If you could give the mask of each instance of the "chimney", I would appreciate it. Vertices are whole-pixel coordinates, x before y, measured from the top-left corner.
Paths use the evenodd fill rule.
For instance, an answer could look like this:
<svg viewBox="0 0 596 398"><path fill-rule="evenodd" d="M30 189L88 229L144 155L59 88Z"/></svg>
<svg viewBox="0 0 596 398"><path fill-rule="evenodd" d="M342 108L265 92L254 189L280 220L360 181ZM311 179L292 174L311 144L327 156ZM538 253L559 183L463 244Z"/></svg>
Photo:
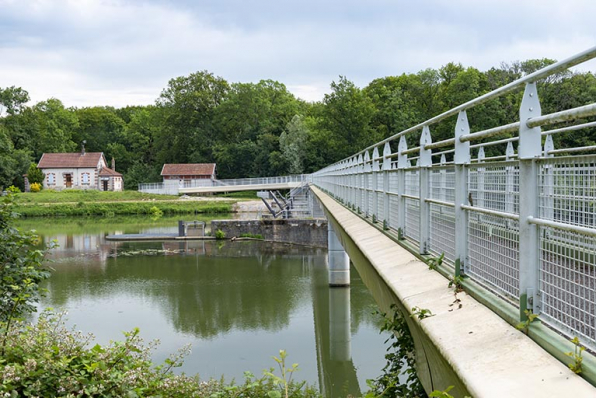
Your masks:
<svg viewBox="0 0 596 398"><path fill-rule="evenodd" d="M81 144L81 156L84 156L85 154L85 148L86 140L83 140Z"/></svg>
<svg viewBox="0 0 596 398"><path fill-rule="evenodd" d="M114 157L112 157L111 162L111 168L114 172L115 170L115 161Z"/></svg>

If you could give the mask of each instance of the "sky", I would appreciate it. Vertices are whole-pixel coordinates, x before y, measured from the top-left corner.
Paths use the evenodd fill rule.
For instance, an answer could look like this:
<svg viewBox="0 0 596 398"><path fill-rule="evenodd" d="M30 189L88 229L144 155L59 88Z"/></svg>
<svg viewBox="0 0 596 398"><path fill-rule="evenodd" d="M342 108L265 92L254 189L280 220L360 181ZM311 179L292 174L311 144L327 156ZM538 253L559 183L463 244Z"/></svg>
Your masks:
<svg viewBox="0 0 596 398"><path fill-rule="evenodd" d="M234 0L0 0L0 88L15 86L28 90L33 103L56 97L68 107L145 105L154 103L170 79L206 70L231 82L257 82L263 79L278 80L298 97L308 101L320 101L330 90L330 83L343 75L361 88L378 78L440 67L452 61L485 70L507 63L535 58L564 59L596 45L596 30L593 19L596 14L596 0L586 0ZM596 72L596 61L577 67L583 71Z"/></svg>

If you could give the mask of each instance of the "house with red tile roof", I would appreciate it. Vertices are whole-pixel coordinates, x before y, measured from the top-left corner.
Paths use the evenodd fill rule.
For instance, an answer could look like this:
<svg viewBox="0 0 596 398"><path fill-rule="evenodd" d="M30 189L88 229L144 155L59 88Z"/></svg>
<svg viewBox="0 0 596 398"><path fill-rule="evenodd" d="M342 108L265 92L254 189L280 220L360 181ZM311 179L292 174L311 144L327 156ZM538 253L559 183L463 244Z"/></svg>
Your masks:
<svg viewBox="0 0 596 398"><path fill-rule="evenodd" d="M216 163L200 163L198 164L164 164L161 173L164 184L172 184L177 183L181 186L199 184L208 184L216 179Z"/></svg>
<svg viewBox="0 0 596 398"><path fill-rule="evenodd" d="M44 153L41 158L37 166L45 175L44 184L44 188L60 190L65 189L93 189L105 191L123 191L123 179L122 175L114 170L115 166L113 158L112 161L112 168L107 167L107 163L103 152L85 152L84 148L78 153Z"/></svg>

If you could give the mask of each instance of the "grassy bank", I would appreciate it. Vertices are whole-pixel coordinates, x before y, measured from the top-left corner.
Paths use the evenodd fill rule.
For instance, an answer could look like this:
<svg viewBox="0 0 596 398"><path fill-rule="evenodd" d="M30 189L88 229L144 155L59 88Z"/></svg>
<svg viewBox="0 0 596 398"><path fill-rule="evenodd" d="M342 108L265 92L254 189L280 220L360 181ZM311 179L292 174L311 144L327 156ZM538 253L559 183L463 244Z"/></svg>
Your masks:
<svg viewBox="0 0 596 398"><path fill-rule="evenodd" d="M37 193L19 193L16 197L15 211L25 217L80 216L107 216L132 215L154 215L160 213L166 215L219 213L228 213L232 211L232 205L236 200L225 201L217 200L205 200L199 201L179 200L179 196L148 194L135 191L113 192L108 192L93 190L65 190L61 191L45 190Z"/></svg>
<svg viewBox="0 0 596 398"><path fill-rule="evenodd" d="M42 204L26 205L18 204L14 206L14 211L18 213L23 217L75 216L105 216L128 215L144 215L155 214L157 209L166 215L191 214L216 213L228 213L232 211L232 203L228 202L191 201L171 202L157 202L113 202L109 203L95 202L80 202L76 204L57 203L55 204Z"/></svg>
<svg viewBox="0 0 596 398"><path fill-rule="evenodd" d="M19 193L17 196L17 203L22 204L51 203L84 202L109 202L132 201L166 201L177 200L179 196L169 195L164 195L150 194L133 191L114 192L91 190L66 190L60 191L48 190L44 190L36 193Z"/></svg>

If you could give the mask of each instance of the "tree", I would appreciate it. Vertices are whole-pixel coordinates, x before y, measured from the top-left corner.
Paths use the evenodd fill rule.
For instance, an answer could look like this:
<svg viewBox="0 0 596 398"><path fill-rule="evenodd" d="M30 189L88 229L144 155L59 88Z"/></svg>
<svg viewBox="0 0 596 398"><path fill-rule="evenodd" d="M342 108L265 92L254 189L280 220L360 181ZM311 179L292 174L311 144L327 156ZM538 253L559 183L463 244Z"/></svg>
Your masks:
<svg viewBox="0 0 596 398"><path fill-rule="evenodd" d="M84 140L86 141L86 150L89 152L104 152L108 159L115 155L108 147L109 144L119 144L123 143L123 131L125 127L125 122L119 117L114 108L110 107L91 107L87 108L78 109L74 112L78 121L78 127L72 137L74 142L78 145Z"/></svg>
<svg viewBox="0 0 596 398"><path fill-rule="evenodd" d="M295 115L287 125L285 131L283 131L279 138L280 148L284 158L288 165L288 172L291 174L300 174L304 172L304 159L306 155L306 147L308 135L308 130L304 121L304 116L300 115Z"/></svg>
<svg viewBox="0 0 596 398"><path fill-rule="evenodd" d="M328 130L332 135L331 141L326 144L330 146L334 154L334 161L342 159L363 148L377 141L379 137L375 133L369 126L374 113L374 107L371 100L357 87L345 77L340 76L339 81L331 83L332 92L325 95L323 102L324 106L321 110L320 129Z"/></svg>
<svg viewBox="0 0 596 398"><path fill-rule="evenodd" d="M222 77L217 77L207 71L203 71L170 80L167 88L163 90L157 102L157 106L162 110L162 123L161 128L156 138L157 160L161 163L179 163L208 161L212 159L211 148L216 137L213 127L213 111L226 99L230 86Z"/></svg>
<svg viewBox="0 0 596 398"><path fill-rule="evenodd" d="M409 90L405 89L404 85L405 77L397 77L392 76L373 80L363 91L371 100L375 109L374 115L371 120L371 127L376 130L377 134L380 138L386 138L402 131L418 122L414 101Z"/></svg>
<svg viewBox="0 0 596 398"><path fill-rule="evenodd" d="M37 183L41 184L43 187L43 182L45 178L45 174L39 169L35 163L31 163L29 168L28 171L27 177L29 181L30 184Z"/></svg>
<svg viewBox="0 0 596 398"><path fill-rule="evenodd" d="M12 86L4 89L0 88L0 115L1 117L4 108L7 114L12 115L18 114L22 110L25 105L30 99L28 92L19 87Z"/></svg>
<svg viewBox="0 0 596 398"><path fill-rule="evenodd" d="M0 191L11 185L15 185L22 189L24 189L22 174L26 173L27 168L31 160L29 154L23 150L15 150L13 145L8 135L2 125L0 125Z"/></svg>
<svg viewBox="0 0 596 398"><path fill-rule="evenodd" d="M12 195L2 197L0 204L0 330L2 334L2 354L3 354L6 341L6 336L10 328L11 322L28 313L35 311L34 303L38 300L40 289L39 284L50 275L48 268L44 264L44 251L37 248L38 238L33 232L22 232L12 226L12 224L17 215L11 209L13 202Z"/></svg>
<svg viewBox="0 0 596 398"><path fill-rule="evenodd" d="M40 102L33 107L39 136L33 138L34 155L37 159L45 152L70 152L76 149L77 145L73 140L74 135L79 126L78 119L75 113L69 110L65 109L61 101L57 99L52 98L48 100Z"/></svg>

